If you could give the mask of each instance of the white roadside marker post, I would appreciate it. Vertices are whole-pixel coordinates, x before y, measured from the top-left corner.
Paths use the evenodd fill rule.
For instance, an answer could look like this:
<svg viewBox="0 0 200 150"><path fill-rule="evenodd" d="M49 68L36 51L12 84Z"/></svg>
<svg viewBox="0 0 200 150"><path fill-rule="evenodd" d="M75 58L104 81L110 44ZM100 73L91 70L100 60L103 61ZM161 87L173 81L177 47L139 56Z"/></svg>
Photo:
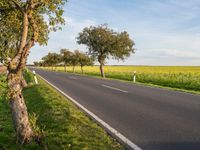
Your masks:
<svg viewBox="0 0 200 150"><path fill-rule="evenodd" d="M134 83L136 83L136 71L134 71L133 82Z"/></svg>
<svg viewBox="0 0 200 150"><path fill-rule="evenodd" d="M38 83L38 81L36 75L36 73L33 69L33 71L35 82L36 86Z"/></svg>

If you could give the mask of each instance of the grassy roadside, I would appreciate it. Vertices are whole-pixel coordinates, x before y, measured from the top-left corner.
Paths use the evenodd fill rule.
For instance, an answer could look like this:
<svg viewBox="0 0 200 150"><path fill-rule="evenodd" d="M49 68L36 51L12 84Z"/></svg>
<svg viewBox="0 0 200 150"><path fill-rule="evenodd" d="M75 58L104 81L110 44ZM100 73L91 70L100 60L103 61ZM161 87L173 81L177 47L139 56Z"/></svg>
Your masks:
<svg viewBox="0 0 200 150"><path fill-rule="evenodd" d="M124 149L116 140L112 138L100 127L90 119L73 104L68 100L48 85L42 80L39 80L40 85L33 85L27 88L22 92L25 98L29 113L37 115L37 125L40 129L44 131L45 139L44 137L43 142L40 146L34 143L34 142L29 144L22 147L22 149L48 149L52 150L69 149L75 149L77 150L82 149L87 150L100 149L98 150L107 149ZM17 147L14 131L12 125L11 116L8 105L8 101L2 96L0 96L0 149L4 150L12 150L19 149L19 144ZM32 75L28 74L26 76L26 80L30 83L33 79Z"/></svg>

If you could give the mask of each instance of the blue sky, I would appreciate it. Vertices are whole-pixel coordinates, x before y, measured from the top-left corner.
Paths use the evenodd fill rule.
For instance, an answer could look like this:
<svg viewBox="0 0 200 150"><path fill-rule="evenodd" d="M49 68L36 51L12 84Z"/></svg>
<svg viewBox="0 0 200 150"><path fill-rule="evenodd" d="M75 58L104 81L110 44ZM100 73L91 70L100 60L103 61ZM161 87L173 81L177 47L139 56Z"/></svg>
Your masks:
<svg viewBox="0 0 200 150"><path fill-rule="evenodd" d="M65 7L65 11L64 16L66 20L66 25L64 26L62 31L50 34L50 39L47 46L43 47L36 46L31 51L28 61L29 63L38 60L49 52L58 52L62 48L68 48L72 50L79 49L83 51L87 50L86 46L76 44L76 38L78 34L85 26L96 25L107 23L110 27L117 31L122 31L126 30L135 43L136 53L134 54L123 62L119 62L114 60L108 60L106 64L113 65L119 64L122 65L200 65L200 0L123 0L69 0Z"/></svg>

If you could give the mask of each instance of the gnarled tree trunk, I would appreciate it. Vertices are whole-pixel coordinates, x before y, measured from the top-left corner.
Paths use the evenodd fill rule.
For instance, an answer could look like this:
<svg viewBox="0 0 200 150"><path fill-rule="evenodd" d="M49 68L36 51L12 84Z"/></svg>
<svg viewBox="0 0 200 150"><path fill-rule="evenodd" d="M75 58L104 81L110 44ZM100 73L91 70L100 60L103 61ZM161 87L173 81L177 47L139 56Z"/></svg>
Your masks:
<svg viewBox="0 0 200 150"><path fill-rule="evenodd" d="M13 121L16 133L17 133L17 136L20 143L24 143L28 142L32 139L33 135L33 132L30 125L28 116L27 107L26 107L22 93L22 82L21 78L22 74L21 71L17 71L19 72L9 72L7 78L9 90L10 101L9 103Z"/></svg>
<svg viewBox="0 0 200 150"><path fill-rule="evenodd" d="M22 74L21 78L21 82L22 88L29 86L28 85L26 81L23 76Z"/></svg>

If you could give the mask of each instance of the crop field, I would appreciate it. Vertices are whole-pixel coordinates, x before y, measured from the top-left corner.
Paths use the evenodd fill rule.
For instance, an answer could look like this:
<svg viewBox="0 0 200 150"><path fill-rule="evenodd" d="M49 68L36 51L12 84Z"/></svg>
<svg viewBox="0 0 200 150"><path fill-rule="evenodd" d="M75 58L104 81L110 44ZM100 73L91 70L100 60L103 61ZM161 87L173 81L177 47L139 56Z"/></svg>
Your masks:
<svg viewBox="0 0 200 150"><path fill-rule="evenodd" d="M133 75L135 70L136 72L136 81L142 83L147 83L161 86L165 86L175 88L190 90L196 91L200 91L200 67L196 66L197 67L189 66L105 66L104 68L105 74L107 78L111 78L129 81L133 81ZM95 76L100 76L99 66L87 66L83 67L84 74ZM81 75L81 67L77 66L75 69L75 73L80 73ZM64 67L57 67L56 71L64 71ZM72 72L72 67L67 67L67 72ZM50 67L46 69L50 69L53 67Z"/></svg>

